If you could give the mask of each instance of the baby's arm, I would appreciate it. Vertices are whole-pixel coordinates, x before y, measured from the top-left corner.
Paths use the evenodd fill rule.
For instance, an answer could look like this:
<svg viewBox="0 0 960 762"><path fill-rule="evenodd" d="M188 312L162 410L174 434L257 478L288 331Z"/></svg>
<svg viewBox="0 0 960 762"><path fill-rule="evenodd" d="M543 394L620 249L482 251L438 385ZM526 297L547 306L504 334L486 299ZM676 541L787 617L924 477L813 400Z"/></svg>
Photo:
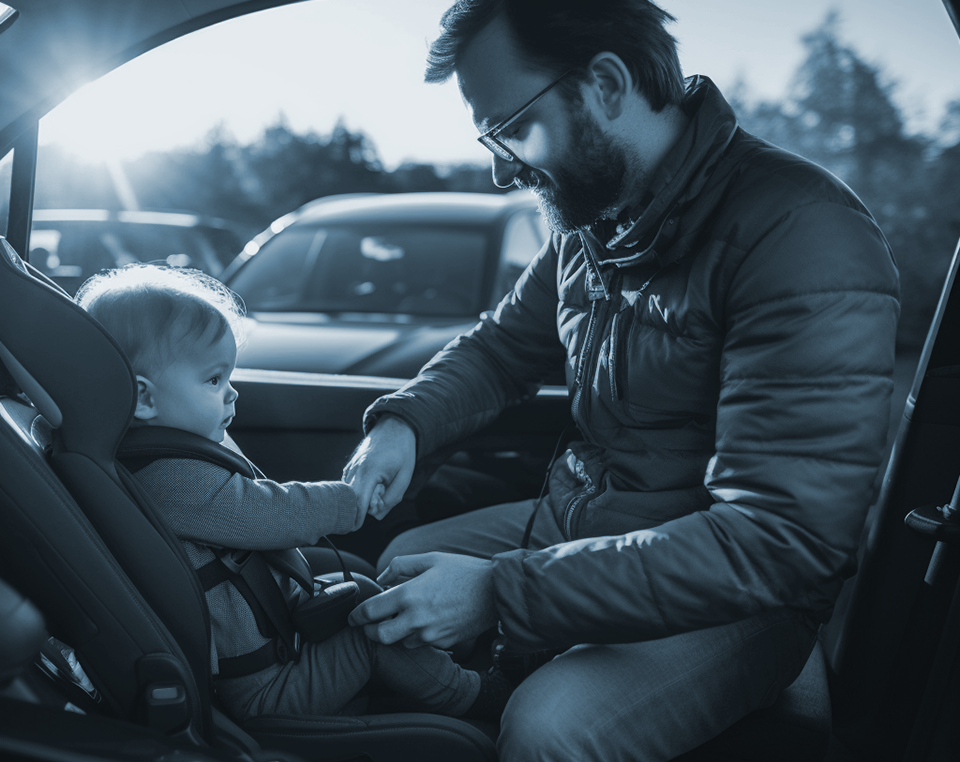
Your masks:
<svg viewBox="0 0 960 762"><path fill-rule="evenodd" d="M344 482L295 482L279 483L265 479L250 479L199 460L163 459L139 471L136 476L173 530L180 538L211 545L252 550L282 549L316 544L321 536L328 534L343 534L353 531L361 513L355 491ZM170 489L171 484L189 485L188 489Z"/></svg>

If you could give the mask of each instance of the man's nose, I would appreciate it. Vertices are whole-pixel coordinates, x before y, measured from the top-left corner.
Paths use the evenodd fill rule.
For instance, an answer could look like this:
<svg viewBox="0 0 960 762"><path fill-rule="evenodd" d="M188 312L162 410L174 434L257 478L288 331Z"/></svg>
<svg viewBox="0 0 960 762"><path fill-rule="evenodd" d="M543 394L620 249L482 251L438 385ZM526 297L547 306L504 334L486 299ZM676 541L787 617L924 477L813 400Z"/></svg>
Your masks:
<svg viewBox="0 0 960 762"><path fill-rule="evenodd" d="M492 158L493 160L492 169L493 181L496 186L500 188L505 188L510 187L524 166L521 161L508 161L495 154Z"/></svg>

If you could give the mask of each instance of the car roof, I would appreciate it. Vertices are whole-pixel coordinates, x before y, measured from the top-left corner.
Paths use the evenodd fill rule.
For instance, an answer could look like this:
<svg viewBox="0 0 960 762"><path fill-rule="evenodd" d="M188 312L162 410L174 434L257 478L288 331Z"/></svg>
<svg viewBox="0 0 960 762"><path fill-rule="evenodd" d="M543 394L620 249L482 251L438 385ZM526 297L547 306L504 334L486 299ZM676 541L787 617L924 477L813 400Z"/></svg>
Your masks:
<svg viewBox="0 0 960 762"><path fill-rule="evenodd" d="M456 192L419 192L388 194L361 194L329 200L319 199L300 208L295 215L294 225L319 224L334 221L338 223L360 221L394 222L399 221L410 222L425 221L436 222L438 218L453 224L488 224L510 210L537 209L537 201L530 191L515 191L507 194Z"/></svg>
<svg viewBox="0 0 960 762"><path fill-rule="evenodd" d="M18 135L77 89L146 51L193 30L258 9L287 4L298 0L261 0L257 2L238 0L150 0L144 3L125 0L8 0L19 14L0 36L0 156L9 149Z"/></svg>

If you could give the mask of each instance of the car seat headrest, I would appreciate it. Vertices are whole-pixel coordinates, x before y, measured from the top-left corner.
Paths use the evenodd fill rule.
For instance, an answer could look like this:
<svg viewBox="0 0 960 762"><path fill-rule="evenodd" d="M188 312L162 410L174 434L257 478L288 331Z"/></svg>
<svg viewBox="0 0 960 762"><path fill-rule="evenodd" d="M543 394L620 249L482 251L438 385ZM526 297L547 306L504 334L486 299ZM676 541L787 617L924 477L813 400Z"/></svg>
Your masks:
<svg viewBox="0 0 960 762"><path fill-rule="evenodd" d="M133 416L136 400L135 377L121 349L100 324L74 302L65 292L25 263L7 241L0 235L0 360L40 412L59 432L59 441L67 451L83 453L100 462L112 461L115 450Z"/></svg>

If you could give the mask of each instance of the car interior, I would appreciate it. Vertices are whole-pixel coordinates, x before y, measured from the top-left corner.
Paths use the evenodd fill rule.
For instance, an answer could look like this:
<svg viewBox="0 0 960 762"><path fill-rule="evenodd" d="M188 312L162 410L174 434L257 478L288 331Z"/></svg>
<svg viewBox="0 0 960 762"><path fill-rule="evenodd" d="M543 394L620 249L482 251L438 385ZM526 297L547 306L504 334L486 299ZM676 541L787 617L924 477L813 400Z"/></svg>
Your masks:
<svg viewBox="0 0 960 762"><path fill-rule="evenodd" d="M374 685L338 716L275 716L237 723L221 710L210 676L209 619L201 586L178 541L155 513L116 454L134 411L135 384L129 363L111 337L28 259L38 121L54 97L43 93L17 119L0 124L0 158L13 154L6 236L0 236L0 671L0 756L32 760L106 759L289 760L497 760L495 725L407 711L398 699ZM867 524L862 537L859 563L801 676L769 707L746 717L721 735L680 758L686 762L784 760L938 762L960 756L960 533L956 511L960 480L960 286L956 282L959 250L953 259ZM480 433L422 462L404 502L385 519L336 540L351 571L369 575L378 555L392 537L407 527L492 503L535 495L570 419L566 389L547 387ZM274 480L336 479L361 436L362 411L381 394L398 389L404 380L240 369L232 377L243 403L229 432L249 458ZM104 70L188 31L279 3L212 0L152 3L153 12L138 17L125 3L84 0L73 5L103 23L95 42L118 35ZM304 548L315 575L340 569L329 551ZM956 25L960 0L944 0ZM45 4L22 2L25 11Z"/></svg>

